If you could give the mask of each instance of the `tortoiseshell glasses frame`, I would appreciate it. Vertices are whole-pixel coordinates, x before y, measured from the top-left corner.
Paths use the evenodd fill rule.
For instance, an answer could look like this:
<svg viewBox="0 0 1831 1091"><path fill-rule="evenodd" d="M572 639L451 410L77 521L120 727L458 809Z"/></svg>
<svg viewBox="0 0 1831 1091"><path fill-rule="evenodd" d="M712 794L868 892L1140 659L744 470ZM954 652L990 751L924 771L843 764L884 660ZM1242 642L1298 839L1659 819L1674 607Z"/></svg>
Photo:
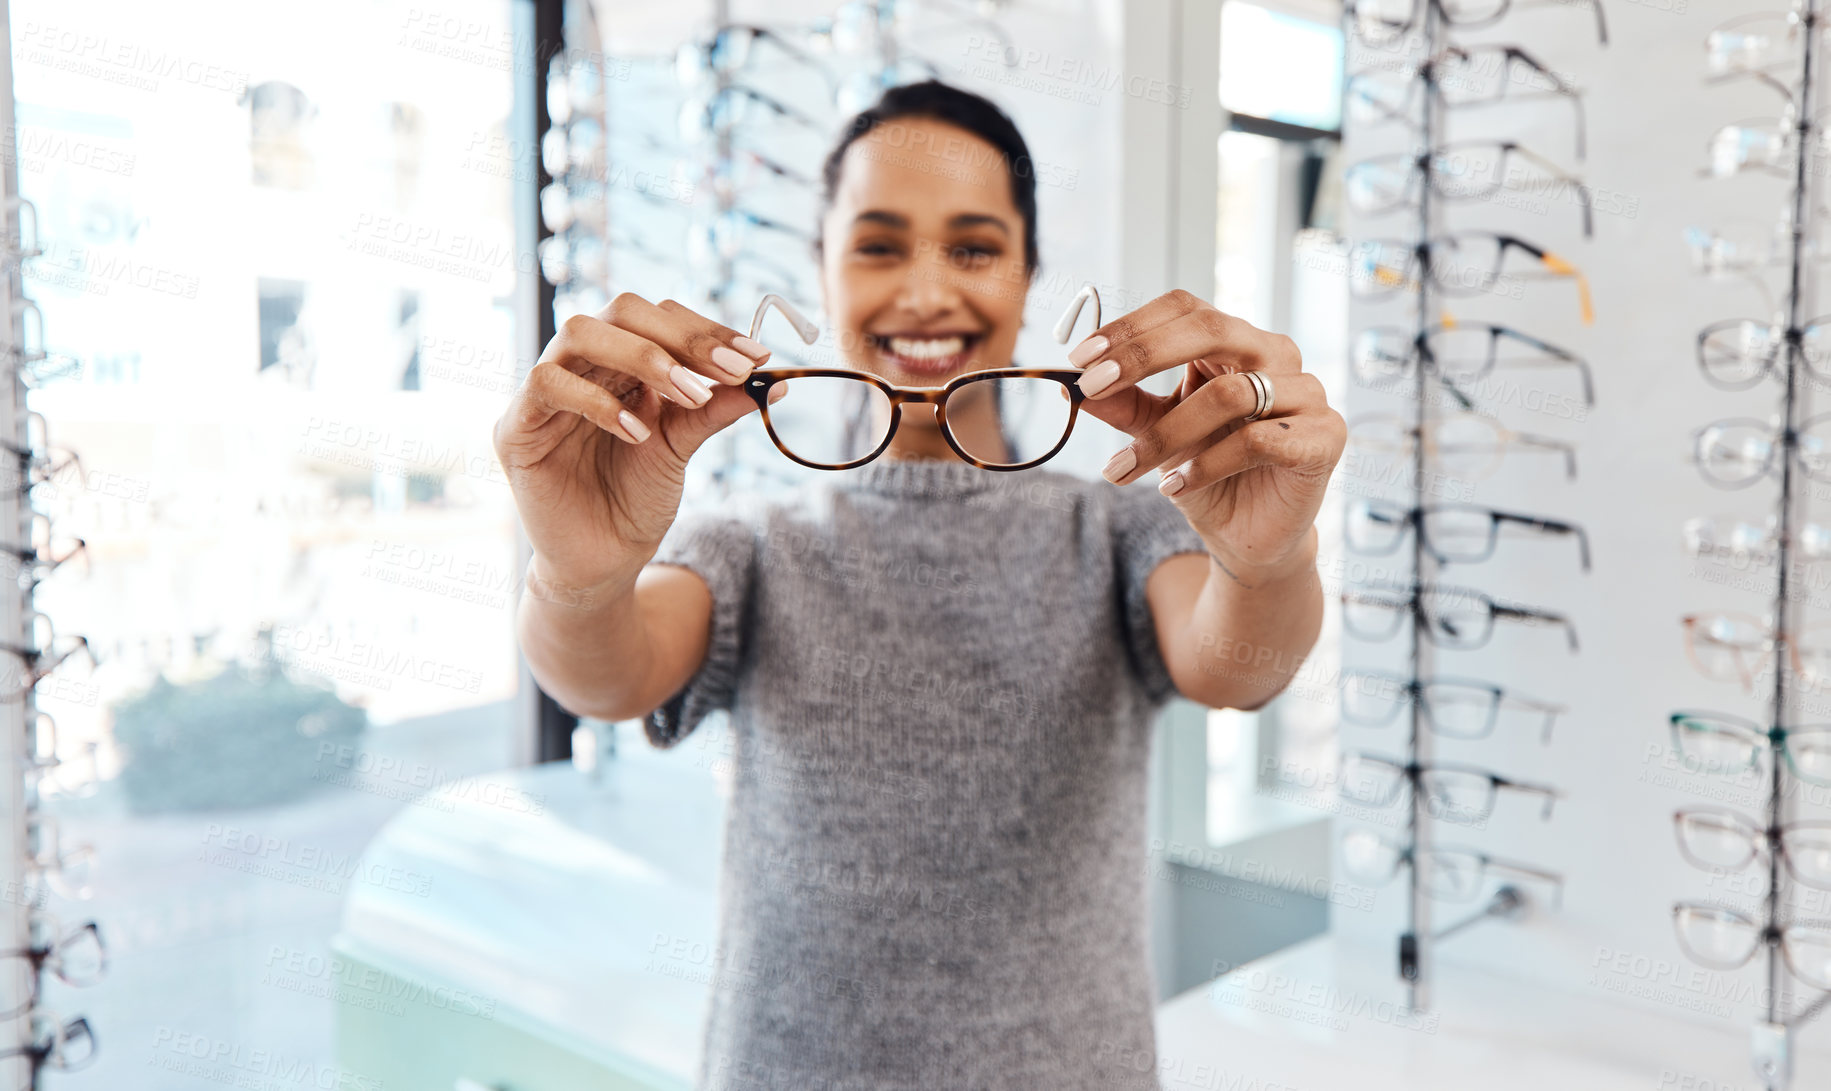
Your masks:
<svg viewBox="0 0 1831 1091"><path fill-rule="evenodd" d="M752 371L743 388L757 404L770 439L785 456L802 465L823 470L850 469L872 461L887 451L900 421L902 406L907 403L932 403L944 440L961 459L974 466L991 471L1012 471L1032 468L1055 456L1067 442L1085 396L1077 382L1084 373L1078 368L998 368L960 374L938 387L900 387L874 374L849 368L825 367L763 367ZM978 382L1015 378L1051 380L1061 384L1070 407L1061 437L1042 455L1017 463L991 462L968 453L947 422L947 401L953 394ZM777 384L793 378L817 377L850 380L869 385L884 396L890 408L889 425L874 449L862 457L839 463L811 460L791 451L778 433L770 415L770 390ZM782 297L770 292L759 301L748 331L752 340L758 339L766 313L773 307L785 317L803 343L812 345L819 337L819 328ZM1091 301L1095 330L1102 324L1100 299L1094 285L1084 284L1053 329L1055 341L1066 344L1086 303Z"/></svg>

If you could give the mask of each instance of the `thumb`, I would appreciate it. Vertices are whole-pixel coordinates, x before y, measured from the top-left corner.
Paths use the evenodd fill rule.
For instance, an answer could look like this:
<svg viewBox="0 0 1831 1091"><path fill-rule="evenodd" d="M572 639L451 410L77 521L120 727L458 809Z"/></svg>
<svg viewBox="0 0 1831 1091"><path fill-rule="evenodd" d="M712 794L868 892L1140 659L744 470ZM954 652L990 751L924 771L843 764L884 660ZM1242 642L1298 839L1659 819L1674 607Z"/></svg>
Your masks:
<svg viewBox="0 0 1831 1091"><path fill-rule="evenodd" d="M698 409L682 409L673 405L664 406L661 411L672 418L668 427L668 439L671 447L680 452L683 458L688 458L714 435L728 427L747 414L756 412L758 407L750 393L742 387L714 385L712 398ZM773 402L787 393L786 386L778 384L769 392L769 400Z"/></svg>

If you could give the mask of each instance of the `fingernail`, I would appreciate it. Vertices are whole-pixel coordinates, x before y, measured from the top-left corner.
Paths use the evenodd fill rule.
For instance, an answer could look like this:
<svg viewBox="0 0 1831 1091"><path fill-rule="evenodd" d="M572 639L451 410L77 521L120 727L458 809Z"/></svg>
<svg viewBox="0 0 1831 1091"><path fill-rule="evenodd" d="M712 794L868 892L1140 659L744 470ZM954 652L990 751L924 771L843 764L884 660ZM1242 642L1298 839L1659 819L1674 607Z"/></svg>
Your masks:
<svg viewBox="0 0 1831 1091"><path fill-rule="evenodd" d="M1067 358L1070 364L1077 367L1082 367L1088 362L1099 357L1110 346L1107 338L1103 336L1095 336L1087 339L1070 351Z"/></svg>
<svg viewBox="0 0 1831 1091"><path fill-rule="evenodd" d="M1102 471L1103 477L1115 483L1133 469L1137 460L1135 450L1129 446L1116 453Z"/></svg>
<svg viewBox="0 0 1831 1091"><path fill-rule="evenodd" d="M620 410L618 418L620 424L634 436L636 442L644 442L650 435L650 430L634 414L626 410Z"/></svg>
<svg viewBox="0 0 1831 1091"><path fill-rule="evenodd" d="M752 362L731 349L723 346L718 346L713 349L710 355L711 361L722 370L734 378L741 379L747 376L754 366Z"/></svg>
<svg viewBox="0 0 1831 1091"><path fill-rule="evenodd" d="M1076 383L1086 396L1094 396L1109 386L1117 379L1120 369L1117 361L1107 360L1085 373Z"/></svg>
<svg viewBox="0 0 1831 1091"><path fill-rule="evenodd" d="M756 360L761 361L770 355L770 351L760 343L746 336L738 335L732 338L733 347Z"/></svg>
<svg viewBox="0 0 1831 1091"><path fill-rule="evenodd" d="M679 392L695 407L702 405L711 398L711 390L702 379L681 365L675 365L668 374Z"/></svg>
<svg viewBox="0 0 1831 1091"><path fill-rule="evenodd" d="M1172 497L1182 490L1185 484L1185 479L1181 471L1173 471L1164 475L1159 487L1161 494Z"/></svg>

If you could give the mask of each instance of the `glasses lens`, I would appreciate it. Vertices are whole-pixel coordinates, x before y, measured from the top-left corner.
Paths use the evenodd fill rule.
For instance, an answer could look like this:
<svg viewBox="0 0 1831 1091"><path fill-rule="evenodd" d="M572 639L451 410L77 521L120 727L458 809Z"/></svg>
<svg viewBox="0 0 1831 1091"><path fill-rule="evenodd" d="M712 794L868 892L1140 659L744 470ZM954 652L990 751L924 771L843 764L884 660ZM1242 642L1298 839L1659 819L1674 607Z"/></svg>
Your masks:
<svg viewBox="0 0 1831 1091"><path fill-rule="evenodd" d="M1447 294L1464 296L1482 293L1493 287L1499 274L1501 255L1501 241L1498 236L1480 235L1442 237L1432 241L1429 257L1432 280Z"/></svg>
<svg viewBox="0 0 1831 1091"><path fill-rule="evenodd" d="M1379 384L1401 378L1408 372L1413 361L1413 342L1403 331L1390 328L1372 328L1364 331L1355 338L1353 349L1353 361L1357 379L1370 384Z"/></svg>
<svg viewBox="0 0 1831 1091"><path fill-rule="evenodd" d="M1728 125L1718 130L1709 144L1709 173L1716 177L1726 177L1745 169L1782 169L1790 157L1791 137L1774 122L1752 125Z"/></svg>
<svg viewBox="0 0 1831 1091"><path fill-rule="evenodd" d="M1789 926L1783 933L1787 961L1797 976L1808 985L1821 989L1831 989L1831 928L1824 925L1802 923Z"/></svg>
<svg viewBox="0 0 1831 1091"><path fill-rule="evenodd" d="M101 979L105 968L105 953L98 926L92 922L82 927L58 944L52 964L55 973L68 984L79 986L94 984Z"/></svg>
<svg viewBox="0 0 1831 1091"><path fill-rule="evenodd" d="M1356 0L1353 7L1356 31L1368 44L1385 44L1397 40L1411 23L1417 0Z"/></svg>
<svg viewBox="0 0 1831 1091"><path fill-rule="evenodd" d="M1348 83L1346 97L1350 119L1366 124L1403 118L1408 110L1413 80L1408 74L1386 71L1372 71L1355 75Z"/></svg>
<svg viewBox="0 0 1831 1091"><path fill-rule="evenodd" d="M1399 207L1409 202L1414 163L1408 156L1396 155L1376 158L1355 163L1345 171L1343 180L1347 199L1351 208L1362 213L1379 214Z"/></svg>
<svg viewBox="0 0 1831 1091"><path fill-rule="evenodd" d="M1720 969L1734 969L1746 963L1753 954L1760 939L1761 930L1749 918L1727 909L1686 903L1679 906L1675 916L1675 928L1680 947L1694 960L1708 967Z"/></svg>
<svg viewBox="0 0 1831 1091"><path fill-rule="evenodd" d="M1396 799L1404 774L1400 767L1388 761L1360 754L1344 755L1340 769L1338 791L1343 798L1372 806L1387 806Z"/></svg>
<svg viewBox="0 0 1831 1091"><path fill-rule="evenodd" d="M1711 718L1706 715L1686 715L1674 719L1675 743L1687 767L1708 773L1734 776L1758 767L1759 758L1767 746L1767 739L1745 725Z"/></svg>
<svg viewBox="0 0 1831 1091"><path fill-rule="evenodd" d="M766 407L766 422L777 441L798 459L823 464L847 463L867 456L884 442L889 429L891 408L888 396L874 384L860 379L822 375L794 377L777 382L771 392L786 391Z"/></svg>
<svg viewBox="0 0 1831 1091"><path fill-rule="evenodd" d="M1439 330L1430 334L1428 343L1434 361L1443 374L1453 381L1469 381L1485 375L1495 365L1498 341L1491 327L1473 326L1458 326L1453 328Z"/></svg>
<svg viewBox="0 0 1831 1091"><path fill-rule="evenodd" d="M994 465L1022 465L1048 457L1058 449L1069 433L1073 406L1065 383L1046 378L1000 377L965 383L948 396L944 407L951 433L967 456ZM912 406L910 412L923 411Z"/></svg>
<svg viewBox="0 0 1831 1091"><path fill-rule="evenodd" d="M1343 535L1349 547L1361 553L1374 554L1387 554L1396 548L1408 525L1406 509L1399 505L1383 501L1360 499L1351 503L1347 509Z"/></svg>
<svg viewBox="0 0 1831 1091"><path fill-rule="evenodd" d="M1463 144L1438 151L1432 156L1431 183L1435 192L1449 199L1473 199L1493 194L1501 187L1504 151L1498 143Z"/></svg>
<svg viewBox="0 0 1831 1091"><path fill-rule="evenodd" d="M1439 734L1462 739L1480 739L1491 734L1497 719L1500 695L1496 689L1467 683L1431 682L1422 686L1426 705L1432 725Z"/></svg>
<svg viewBox="0 0 1831 1091"><path fill-rule="evenodd" d="M1460 106L1497 100L1504 95L1508 73L1506 64L1498 63L1500 59L1487 50L1453 51L1441 59L1437 64L1438 89L1447 105Z"/></svg>
<svg viewBox="0 0 1831 1091"><path fill-rule="evenodd" d="M45 1063L53 1068L70 1071L85 1067L96 1056L96 1042L87 1020L78 1016L65 1024Z"/></svg>
<svg viewBox="0 0 1831 1091"><path fill-rule="evenodd" d="M1772 532L1752 524L1730 520L1698 517L1687 521L1683 529L1687 550L1694 555L1725 557L1741 565L1772 562L1775 544ZM1812 523L1801 532L1797 544L1802 554L1809 554L1814 548L1822 550L1831 540L1825 538L1823 529ZM1816 558L1812 556L1802 556L1802 560Z"/></svg>
<svg viewBox="0 0 1831 1091"><path fill-rule="evenodd" d="M1422 606L1431 636L1441 646L1451 648L1475 648L1485 643L1491 631L1493 615L1486 600L1471 594L1430 588L1422 593Z"/></svg>
<svg viewBox="0 0 1831 1091"><path fill-rule="evenodd" d="M1700 363L1706 377L1714 384L1725 389L1744 389L1758 382L1772 367L1785 331L1747 319L1713 327L1705 331L1700 341Z"/></svg>
<svg viewBox="0 0 1831 1091"><path fill-rule="evenodd" d="M1350 252L1349 261L1350 288L1354 293L1364 297L1377 297L1399 290L1411 284L1415 253L1411 247L1401 243L1373 240L1356 244Z"/></svg>
<svg viewBox="0 0 1831 1091"><path fill-rule="evenodd" d="M1753 482L1766 472L1773 455L1774 439L1771 431L1754 422L1723 422L1706 427L1699 435L1697 443L1698 464L1703 475L1713 483L1729 486L1739 486Z"/></svg>
<svg viewBox="0 0 1831 1091"><path fill-rule="evenodd" d="M1831 417L1825 417L1816 420L1808 427L1799 432L1796 438L1795 452L1801 467L1807 475L1819 480L1831 480Z"/></svg>
<svg viewBox="0 0 1831 1091"><path fill-rule="evenodd" d="M1467 824L1481 821L1491 813L1494 800L1495 788L1491 780L1484 776L1459 770L1427 769L1420 776L1433 816L1448 822Z"/></svg>
<svg viewBox="0 0 1831 1091"><path fill-rule="evenodd" d="M1787 754L1792 770L1803 781L1822 786L1831 786L1831 728L1809 727L1793 729L1786 736Z"/></svg>
<svg viewBox="0 0 1831 1091"><path fill-rule="evenodd" d="M1440 508L1424 510L1422 520L1426 538L1432 550L1446 561L1463 562L1478 562L1490 556L1495 545L1496 523L1491 513L1479 509Z"/></svg>
<svg viewBox="0 0 1831 1091"><path fill-rule="evenodd" d="M1756 855L1755 831L1731 815L1709 811L1681 811L1674 822L1682 854L1696 866L1709 870L1737 871L1746 866Z"/></svg>
<svg viewBox="0 0 1831 1091"><path fill-rule="evenodd" d="M1343 871L1354 881L1373 886L1385 883L1395 875L1403 857L1401 847L1390 839L1374 831L1365 829L1351 829L1343 833L1341 841Z"/></svg>
<svg viewBox="0 0 1831 1091"><path fill-rule="evenodd" d="M1345 720L1364 726L1384 726L1392 721L1405 701L1408 690L1403 680L1390 675L1361 673L1344 674L1342 693L1342 713Z"/></svg>
<svg viewBox="0 0 1831 1091"><path fill-rule="evenodd" d="M1505 10L1509 0L1444 0L1442 7L1444 18L1449 22L1462 25L1470 25L1490 21L1498 18Z"/></svg>
<svg viewBox="0 0 1831 1091"><path fill-rule="evenodd" d="M1788 863L1795 878L1801 883L1821 889L1831 889L1831 824L1822 823L1798 824L1784 829L1781 836Z"/></svg>
<svg viewBox="0 0 1831 1091"><path fill-rule="evenodd" d="M1434 452L1443 470L1456 476L1479 477L1490 471L1498 461L1503 451L1503 440L1497 424L1489 418L1469 413L1458 413L1439 418L1434 434Z"/></svg>
<svg viewBox="0 0 1831 1091"><path fill-rule="evenodd" d="M1706 40L1706 71L1713 76L1733 75L1759 71L1791 63L1799 42L1788 15L1775 13L1734 20L1734 24L1710 32Z"/></svg>
<svg viewBox="0 0 1831 1091"><path fill-rule="evenodd" d="M1485 875L1485 867L1480 856L1467 850L1439 849L1426 853L1425 886L1432 896L1445 900L1462 901L1472 900L1480 893Z"/></svg>
<svg viewBox="0 0 1831 1091"><path fill-rule="evenodd" d="M1396 634L1410 603L1410 592L1381 589L1365 589L1346 592L1343 604L1343 626L1353 635L1362 640L1376 641L1390 639Z"/></svg>

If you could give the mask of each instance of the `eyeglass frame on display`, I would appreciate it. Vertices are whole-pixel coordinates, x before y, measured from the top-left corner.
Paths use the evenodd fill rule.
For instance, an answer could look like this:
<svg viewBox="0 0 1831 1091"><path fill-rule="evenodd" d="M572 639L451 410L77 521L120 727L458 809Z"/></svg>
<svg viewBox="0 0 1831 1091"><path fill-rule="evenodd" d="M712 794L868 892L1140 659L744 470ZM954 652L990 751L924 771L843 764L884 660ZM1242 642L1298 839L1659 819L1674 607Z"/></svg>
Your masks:
<svg viewBox="0 0 1831 1091"><path fill-rule="evenodd" d="M1802 831L1831 832L1831 821L1796 821L1773 826L1730 808L1705 805L1692 805L1673 811L1674 830L1681 854L1693 866L1708 872L1728 874L1746 870L1751 863L1764 858L1763 853L1777 853L1793 879L1805 886L1820 890L1831 890L1831 878L1817 881L1803 877L1798 869L1793 852L1786 843L1789 834ZM1739 865L1733 866L1709 862L1694 854L1685 837L1686 818L1709 816L1729 818L1738 835L1746 835L1748 858Z"/></svg>
<svg viewBox="0 0 1831 1091"><path fill-rule="evenodd" d="M1488 781L1488 803L1482 811L1465 822L1440 815L1434 816L1454 824L1468 824L1484 821L1492 815L1501 788L1544 797L1540 821L1549 821L1557 799L1564 798L1564 793L1555 786L1515 780L1477 766L1454 763L1403 761L1365 751L1347 751L1343 756L1345 760L1364 761L1398 770L1391 796L1379 802L1341 790L1346 780L1338 782L1338 792L1349 801L1372 807L1391 807L1399 801L1401 794L1400 783L1409 785L1414 794L1425 777L1434 772L1458 774ZM1425 799L1440 802L1440 797L1427 792Z"/></svg>
<svg viewBox="0 0 1831 1091"><path fill-rule="evenodd" d="M1541 741L1548 745L1557 717L1570 711L1567 706L1521 696L1494 684L1469 679L1441 676L1414 678L1390 672L1371 670L1349 670L1342 673L1344 691L1349 678L1362 678L1397 683L1397 689L1403 696L1390 701L1391 711L1382 719L1358 717L1347 712L1350 703L1344 695L1342 702L1342 718L1344 722L1366 727L1383 727L1393 722L1406 702L1418 700L1421 694L1425 697L1420 710L1424 721L1436 735L1468 741L1490 738L1498 724L1502 708L1510 699L1513 707L1543 713L1545 718ZM1458 686L1491 694L1493 698L1485 729L1476 734L1445 731L1437 724L1426 689L1438 685Z"/></svg>
<svg viewBox="0 0 1831 1091"><path fill-rule="evenodd" d="M1582 527L1574 523L1502 511L1475 504L1442 503L1405 508L1397 503L1361 497L1350 503L1350 512L1357 508L1371 509L1374 504L1389 504L1400 511L1405 526L1397 531L1390 546L1382 549L1370 548L1353 540L1349 530L1351 515L1343 522L1343 541L1353 552L1368 556L1385 556L1396 552L1408 532L1420 534L1423 547L1441 564L1480 563L1490 560L1498 544L1499 528L1503 523L1510 523L1553 534L1573 534L1579 543L1581 570L1588 572L1591 567L1588 537ZM1426 515L1438 512L1464 512L1484 514L1490 518L1486 550L1478 557L1453 556L1440 550L1424 529Z"/></svg>
<svg viewBox="0 0 1831 1091"><path fill-rule="evenodd" d="M1421 179L1431 179L1433 196L1448 202L1485 200L1507 188L1524 188L1508 186L1504 169L1508 155L1517 155L1539 167L1554 180L1574 185L1579 197L1584 238L1593 237L1593 199L1586 184L1574 175L1515 141L1483 138L1442 143L1420 153L1400 152L1367 157L1346 166L1343 171L1344 200L1355 211L1364 215L1375 216L1415 207L1417 198L1413 191ZM1458 150L1476 147L1493 149L1498 152L1493 187L1451 192L1438 188L1437 179L1458 177L1454 172L1426 167L1439 157ZM1353 184L1355 172L1388 162L1408 163L1404 196L1393 202L1375 205L1355 201Z"/></svg>
<svg viewBox="0 0 1831 1091"><path fill-rule="evenodd" d="M1560 874L1491 855L1467 846L1433 844L1427 850L1431 856L1462 856L1476 861L1483 883L1488 879L1488 868L1495 868L1542 881L1553 888L1553 906L1560 907L1565 878ZM1365 878L1366 873L1356 876L1344 853L1344 871L1357 880L1382 885L1391 882L1403 867L1412 865L1415 860L1415 846L1376 830L1344 829L1339 840L1343 843L1356 834L1369 834L1386 847L1394 850L1394 864L1390 873L1383 878L1375 880ZM1432 896L1444 901L1463 902L1474 900L1445 894L1440 890L1430 887L1426 882ZM1427 874L1434 872L1434 864L1426 869Z"/></svg>
<svg viewBox="0 0 1831 1091"><path fill-rule="evenodd" d="M1511 327L1490 323L1439 322L1414 335L1402 328L1393 326L1369 327L1356 336L1351 354L1357 378L1367 385L1378 387L1383 378L1366 376L1360 364L1361 352L1359 346L1371 334L1383 335L1396 332L1407 337L1409 352L1397 369L1402 372L1423 366L1430 368L1436 378L1458 396L1465 409L1473 409L1473 402L1454 384L1458 381L1478 382L1499 367L1571 366L1581 375L1585 408L1594 407L1593 374L1587 362L1575 354ZM1442 332L1486 330L1490 333L1490 346L1497 346L1503 337L1521 341L1542 351L1554 359L1546 361L1503 361L1495 354L1477 371L1465 376L1452 376L1442 363L1441 355L1429 345L1429 340Z"/></svg>
<svg viewBox="0 0 1831 1091"><path fill-rule="evenodd" d="M1502 603L1486 593L1470 589L1431 583L1410 586L1375 584L1364 587L1346 589L1339 594L1344 606L1343 628L1358 639L1373 642L1394 639L1400 631L1401 622L1395 622L1390 632L1373 636L1349 622L1346 606L1351 598L1375 591L1387 591L1408 596L1408 602L1392 603L1361 597L1357 601L1389 609L1396 615L1415 618L1424 613L1420 597L1425 592L1463 597L1486 606L1488 620L1481 641L1469 644L1447 643L1437 637L1435 626L1426 625L1424 632L1434 645L1454 650L1476 650L1485 646L1492 636L1495 621L1504 616L1527 625L1557 624L1566 630L1570 650L1574 654L1579 648L1574 626L1567 616L1536 608Z"/></svg>
<svg viewBox="0 0 1831 1091"><path fill-rule="evenodd" d="M1436 8L1438 16L1446 26L1472 29L1495 25L1516 7L1570 7L1568 0L1539 0L1535 3L1527 0L1498 0L1493 14L1471 19L1453 19L1445 0L1412 0L1411 13L1401 25L1380 20L1380 25L1393 31L1390 38L1373 38L1361 31L1357 0L1344 0L1342 16L1354 30L1356 37L1364 44L1378 49L1401 39L1418 25L1421 8L1426 4ZM1595 11L1600 45L1608 42L1605 18L1599 0L1582 0Z"/></svg>

